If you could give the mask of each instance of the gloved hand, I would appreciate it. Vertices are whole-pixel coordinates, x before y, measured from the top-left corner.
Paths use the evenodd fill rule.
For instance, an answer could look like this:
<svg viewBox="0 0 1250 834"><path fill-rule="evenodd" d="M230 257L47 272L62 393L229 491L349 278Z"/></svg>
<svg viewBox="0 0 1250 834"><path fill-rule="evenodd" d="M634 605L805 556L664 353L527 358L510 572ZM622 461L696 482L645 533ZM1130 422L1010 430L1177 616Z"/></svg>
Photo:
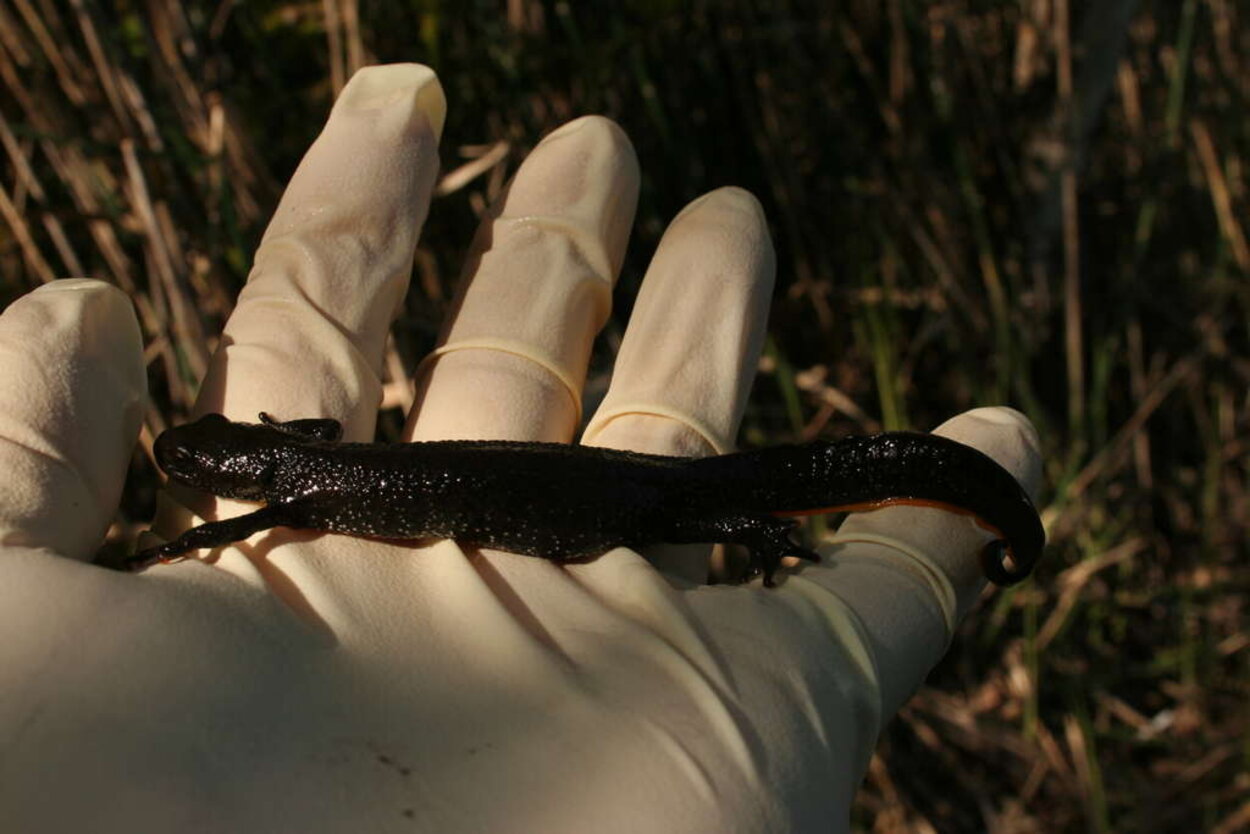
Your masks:
<svg viewBox="0 0 1250 834"><path fill-rule="evenodd" d="M145 391L139 332L126 297L103 283L64 280L22 297L0 316L0 559L0 677L0 830L185 831L840 831L881 726L943 654L955 625L982 588L977 553L986 535L962 516L901 506L849 519L819 565L783 573L778 587L704 585L708 548L669 548L645 558L621 547L582 565L462 548L450 541L420 546L277 528L216 552L131 576L87 564L109 523L140 422ZM445 100L429 69L401 65L363 70L351 80L283 197L204 382L197 410L249 421L262 409L283 418L329 416L344 422L346 440L372 439L386 329L403 295L435 176ZM474 239L459 300L436 353L421 366L408 437L573 441L591 340L606 318L635 205L639 171L629 142L613 123L591 116L557 129L533 151ZM756 364L775 265L760 206L742 190L722 189L693 202L674 220L654 257L621 347L611 388L582 442L664 454L705 455L730 448ZM988 452L1032 489L1038 481L1037 437L1018 413L986 408L948 422L940 431ZM199 518L164 507L161 533L255 508L186 492Z"/></svg>

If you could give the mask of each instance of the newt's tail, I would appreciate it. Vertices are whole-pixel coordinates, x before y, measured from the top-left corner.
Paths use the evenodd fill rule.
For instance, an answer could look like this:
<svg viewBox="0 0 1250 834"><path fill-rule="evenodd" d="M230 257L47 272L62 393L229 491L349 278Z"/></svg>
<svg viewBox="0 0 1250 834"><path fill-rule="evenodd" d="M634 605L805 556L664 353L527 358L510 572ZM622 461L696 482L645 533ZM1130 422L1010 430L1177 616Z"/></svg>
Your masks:
<svg viewBox="0 0 1250 834"><path fill-rule="evenodd" d="M693 499L706 506L695 511L766 512L777 515L800 515L842 511L863 511L896 504L930 506L975 516L978 523L998 536L980 554L987 578L1003 586L1026 578L1042 554L1046 535L1030 497L1010 473L991 458L972 447L941 436L918 433L894 432L798 446L783 446L700 459L689 464L705 488Z"/></svg>

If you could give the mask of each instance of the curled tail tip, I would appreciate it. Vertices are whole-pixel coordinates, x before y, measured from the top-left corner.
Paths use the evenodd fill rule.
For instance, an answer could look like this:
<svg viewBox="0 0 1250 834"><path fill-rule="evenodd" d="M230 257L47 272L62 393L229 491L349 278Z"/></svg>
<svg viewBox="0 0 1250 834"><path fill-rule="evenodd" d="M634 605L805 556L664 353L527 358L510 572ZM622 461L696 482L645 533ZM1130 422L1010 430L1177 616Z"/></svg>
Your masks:
<svg viewBox="0 0 1250 834"><path fill-rule="evenodd" d="M981 563L986 578L1000 587L1006 587L1017 584L1030 576L1040 556L1040 552L1031 558L1021 558L1009 542L1004 539L997 539L988 543L981 551Z"/></svg>

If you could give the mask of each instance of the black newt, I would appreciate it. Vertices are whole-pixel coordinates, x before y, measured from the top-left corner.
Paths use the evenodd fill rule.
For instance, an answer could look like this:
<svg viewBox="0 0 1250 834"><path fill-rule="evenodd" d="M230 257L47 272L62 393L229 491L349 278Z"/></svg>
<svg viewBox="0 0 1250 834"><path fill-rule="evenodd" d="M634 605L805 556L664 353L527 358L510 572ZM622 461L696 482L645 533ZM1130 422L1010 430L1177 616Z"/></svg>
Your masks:
<svg viewBox="0 0 1250 834"><path fill-rule="evenodd" d="M137 552L123 566L135 571L198 549L220 546L276 526L322 530L387 539L451 538L463 543L562 561L586 559L621 545L635 548L656 543L738 543L751 549L753 567L769 586L782 557L820 558L790 540L795 515L872 509L901 504L932 506L971 515L997 538L985 546L980 557L988 579L1005 586L1027 577L1041 554L1046 536L1033 503L1014 477L988 456L964 444L936 435L898 432L698 458L669 457L566 444L495 441L444 441L394 444L340 442L341 424L329 418L279 422L262 413L261 424L235 423L216 413L161 433L155 444L156 460L173 481L223 497L266 502L256 512L194 527L168 543Z"/></svg>

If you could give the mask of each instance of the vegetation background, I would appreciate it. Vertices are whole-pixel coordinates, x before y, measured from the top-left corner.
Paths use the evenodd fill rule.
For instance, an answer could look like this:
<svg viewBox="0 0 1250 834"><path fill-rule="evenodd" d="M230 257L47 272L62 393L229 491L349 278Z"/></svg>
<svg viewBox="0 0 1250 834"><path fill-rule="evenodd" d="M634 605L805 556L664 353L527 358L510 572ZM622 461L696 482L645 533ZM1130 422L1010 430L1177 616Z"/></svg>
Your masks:
<svg viewBox="0 0 1250 834"><path fill-rule="evenodd" d="M746 186L765 202L779 254L778 283L770 340L742 440L747 445L889 428L925 428L977 404L1008 403L1026 411L1042 432L1048 485L1042 504L1052 546L1034 581L987 598L923 689L886 731L853 811L858 831L1137 832L1250 831L1250 563L1247 542L1249 249L1244 226L1250 123L1250 11L1233 0L845 0L669 1L439 0L0 0L0 304L58 276L93 276L114 282L133 295L148 345L152 406L112 540L121 544L149 518L157 476L149 458L151 437L184 414L279 192L353 69L374 62L420 61L437 69L449 98L441 180L390 356L384 433L396 431L413 363L431 344L477 218L527 152L546 131L577 115L599 112L619 121L635 142L644 175L637 227L591 384L602 388L637 285L665 224L689 199L724 183Z"/></svg>

